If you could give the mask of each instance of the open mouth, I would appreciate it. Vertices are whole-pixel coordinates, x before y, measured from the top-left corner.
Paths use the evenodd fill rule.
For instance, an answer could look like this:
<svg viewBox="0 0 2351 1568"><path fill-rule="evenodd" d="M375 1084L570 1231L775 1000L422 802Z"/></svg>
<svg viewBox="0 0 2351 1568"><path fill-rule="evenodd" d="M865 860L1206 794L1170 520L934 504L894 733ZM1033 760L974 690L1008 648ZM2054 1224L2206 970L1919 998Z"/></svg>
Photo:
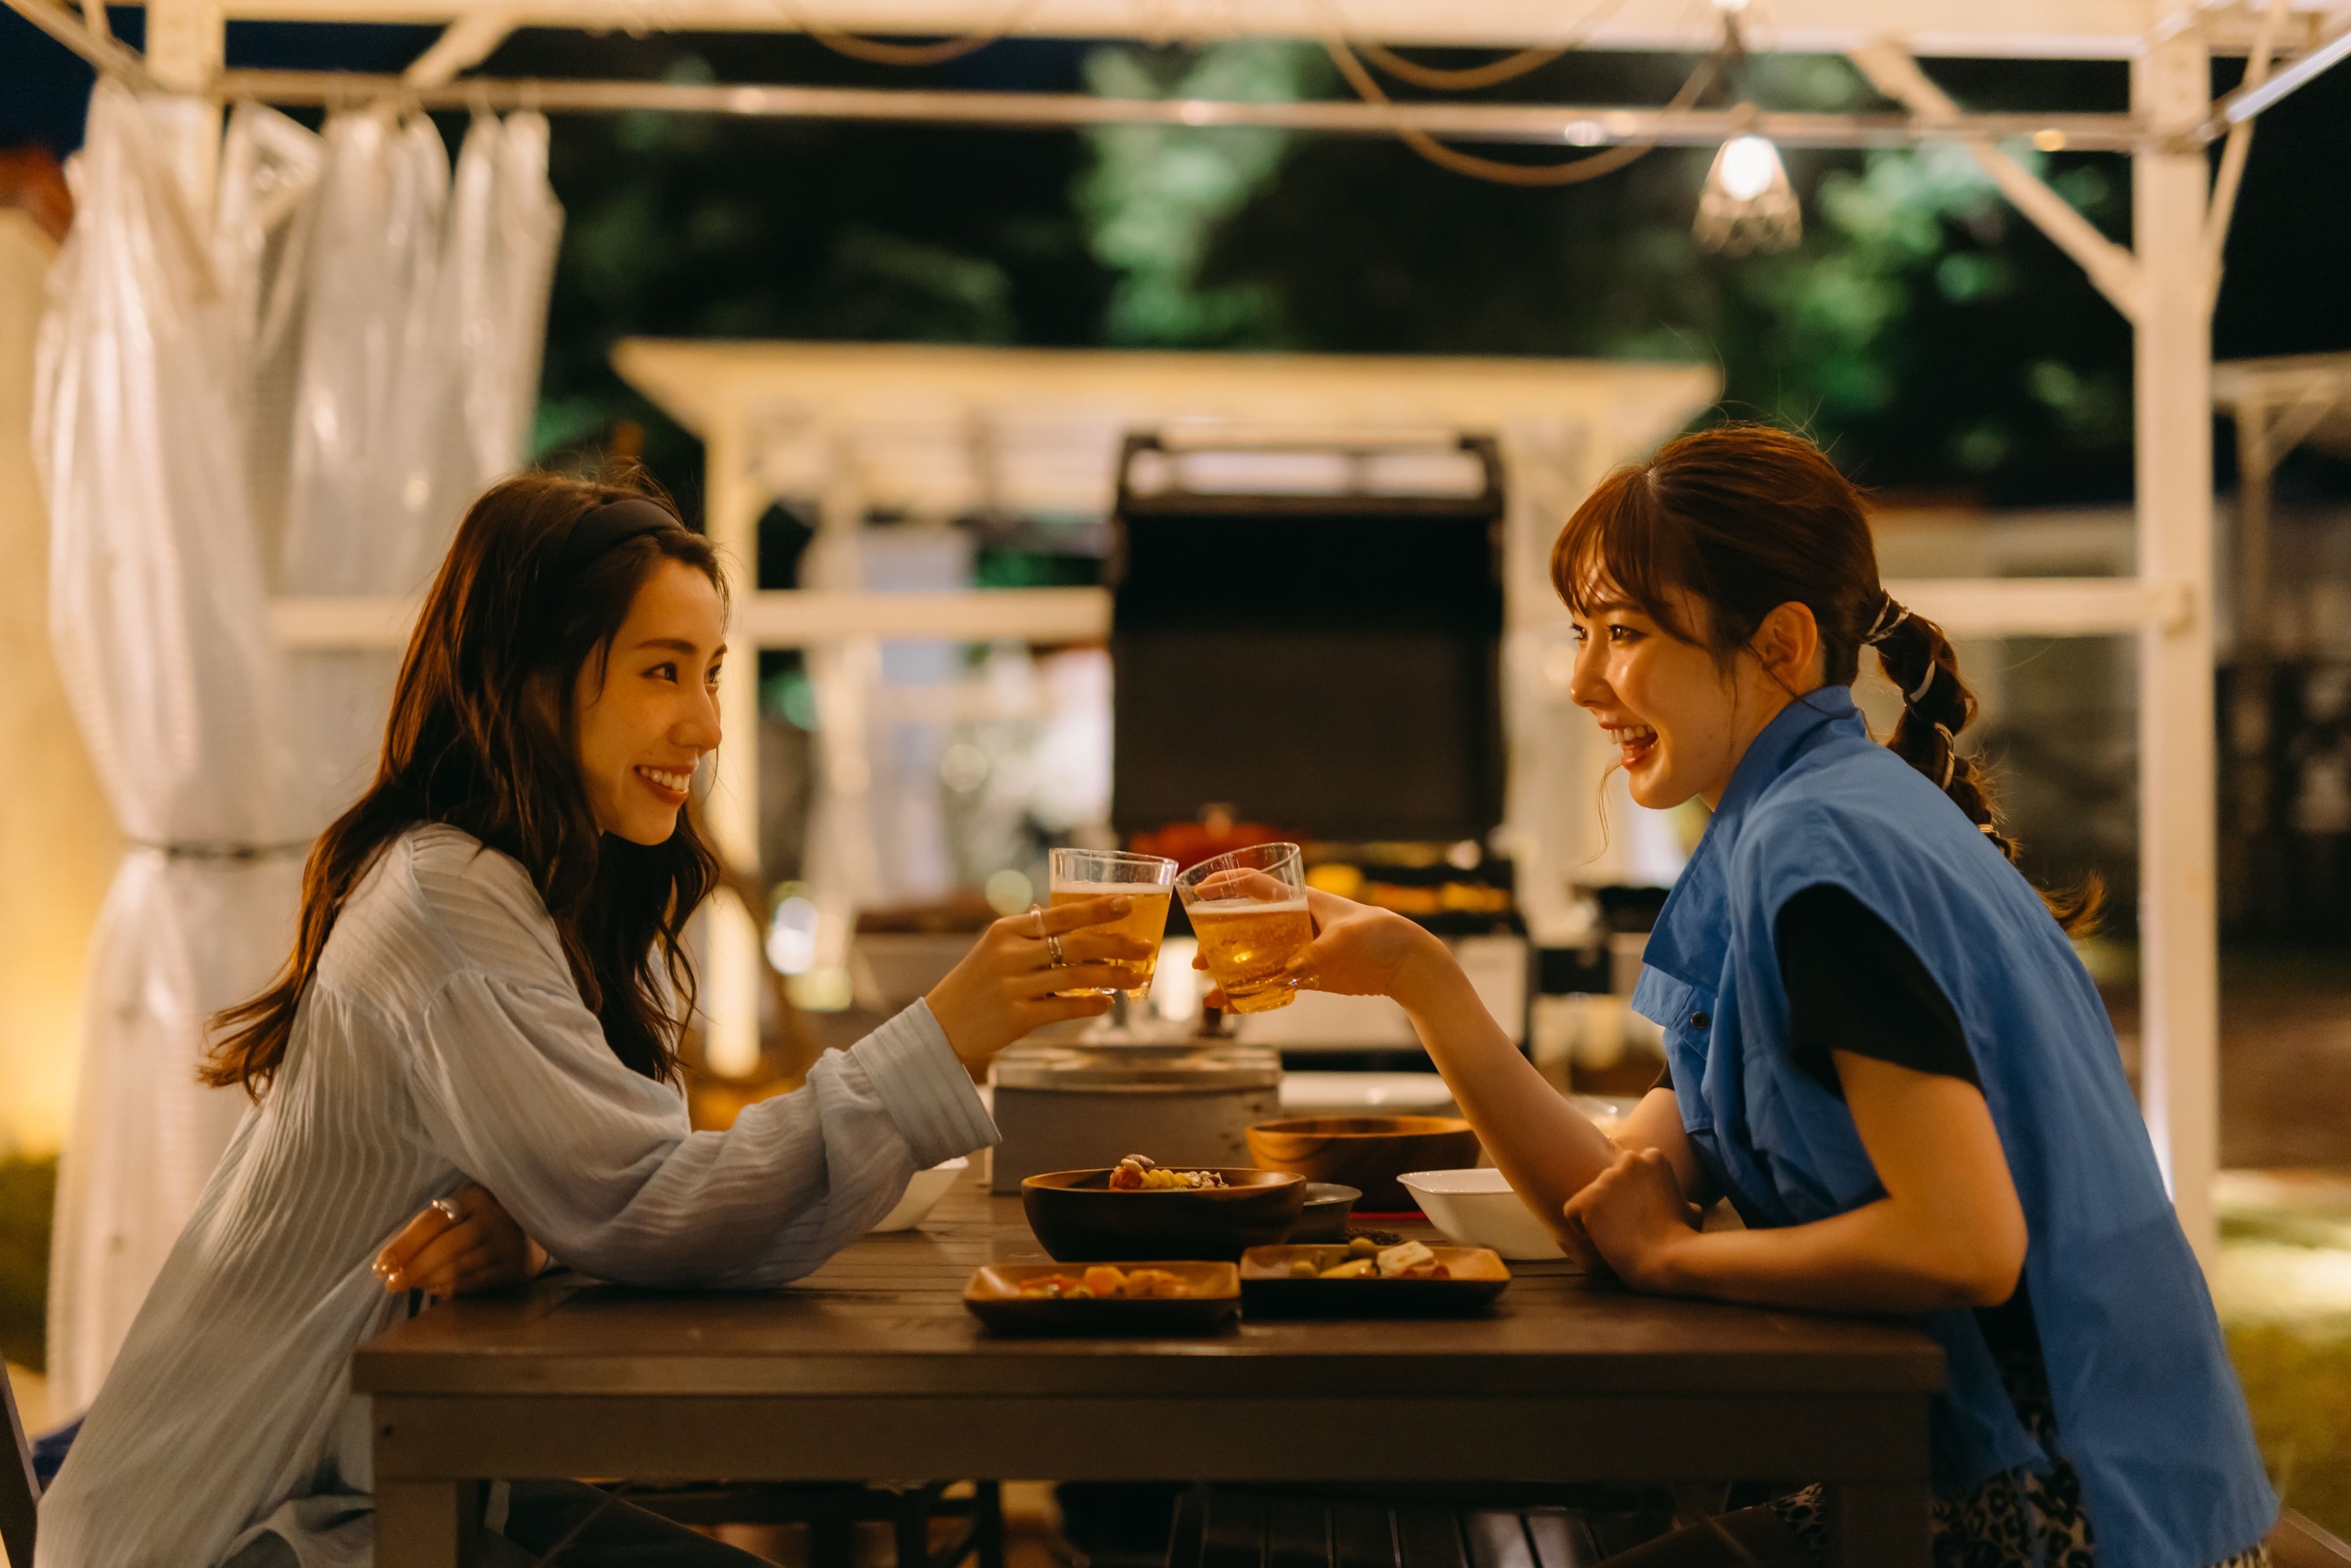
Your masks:
<svg viewBox="0 0 2351 1568"><path fill-rule="evenodd" d="M634 773L658 799L670 805L683 804L686 800L694 769L662 769L641 765L632 769Z"/></svg>
<svg viewBox="0 0 2351 1568"><path fill-rule="evenodd" d="M1658 741L1657 731L1646 726L1605 726L1610 739L1619 747L1621 763L1626 769L1636 769L1654 754Z"/></svg>

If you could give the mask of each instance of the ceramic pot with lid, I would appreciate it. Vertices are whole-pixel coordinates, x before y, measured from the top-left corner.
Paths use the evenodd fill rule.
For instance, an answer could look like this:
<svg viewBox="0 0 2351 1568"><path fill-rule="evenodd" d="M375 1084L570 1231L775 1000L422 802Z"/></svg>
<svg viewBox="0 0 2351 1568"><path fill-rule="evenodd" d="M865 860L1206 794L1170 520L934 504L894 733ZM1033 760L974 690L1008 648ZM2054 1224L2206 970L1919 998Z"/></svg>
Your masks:
<svg viewBox="0 0 2351 1568"><path fill-rule="evenodd" d="M1259 1048L1191 1042L1176 1045L1032 1045L1010 1047L995 1060L992 1110L1003 1141L993 1152L990 1189L998 1194L1017 1193L1029 1175L1113 1166L1128 1154L1143 1154L1164 1165L1204 1168L1249 1166L1248 1126L1280 1113L1280 1063L1278 1053Z"/></svg>

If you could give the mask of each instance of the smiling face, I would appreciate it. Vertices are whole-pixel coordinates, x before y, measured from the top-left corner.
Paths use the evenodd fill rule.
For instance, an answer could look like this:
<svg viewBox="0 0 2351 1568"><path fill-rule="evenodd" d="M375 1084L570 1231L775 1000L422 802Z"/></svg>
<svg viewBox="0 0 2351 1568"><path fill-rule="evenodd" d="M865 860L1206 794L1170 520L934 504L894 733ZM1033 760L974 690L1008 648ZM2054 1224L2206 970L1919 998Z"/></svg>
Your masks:
<svg viewBox="0 0 2351 1568"><path fill-rule="evenodd" d="M1643 611L1604 589L1590 594L1585 611L1573 616L1579 649L1569 692L1574 701L1592 712L1618 752L1634 800L1644 807L1667 810L1697 796L1714 808L1750 742L1794 696L1821 685L1817 632L1810 612L1802 604L1783 604L1766 617L1752 643L1722 664L1706 646L1676 635ZM1704 627L1707 609L1686 593L1677 593L1670 611L1685 627Z"/></svg>
<svg viewBox="0 0 2351 1568"><path fill-rule="evenodd" d="M716 688L725 651L725 615L718 590L702 571L682 561L664 559L638 590L625 619L602 658L591 654L580 669L573 695L578 758L592 813L599 830L643 845L660 844L673 836L697 764L721 741Z"/></svg>

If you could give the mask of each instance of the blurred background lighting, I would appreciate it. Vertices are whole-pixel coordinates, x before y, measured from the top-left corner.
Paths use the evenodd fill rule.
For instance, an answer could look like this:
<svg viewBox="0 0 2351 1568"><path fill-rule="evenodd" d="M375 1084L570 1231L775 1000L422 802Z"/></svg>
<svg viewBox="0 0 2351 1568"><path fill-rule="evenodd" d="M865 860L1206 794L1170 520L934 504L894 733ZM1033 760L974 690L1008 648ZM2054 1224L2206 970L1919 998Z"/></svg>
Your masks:
<svg viewBox="0 0 2351 1568"><path fill-rule="evenodd" d="M816 956L819 919L817 906L807 898L795 896L783 899L777 907L767 939L766 949L769 963L785 976L799 976L809 971Z"/></svg>
<svg viewBox="0 0 2351 1568"><path fill-rule="evenodd" d="M1029 877L1019 870L1005 869L989 875L984 886L984 893L989 905L1000 915L1017 914L1030 907L1034 898L1035 888Z"/></svg>
<svg viewBox="0 0 2351 1568"><path fill-rule="evenodd" d="M1733 256L1792 248L1802 237L1801 210L1775 145L1761 136L1742 135L1725 142L1711 165L1693 227L1695 237L1708 248Z"/></svg>

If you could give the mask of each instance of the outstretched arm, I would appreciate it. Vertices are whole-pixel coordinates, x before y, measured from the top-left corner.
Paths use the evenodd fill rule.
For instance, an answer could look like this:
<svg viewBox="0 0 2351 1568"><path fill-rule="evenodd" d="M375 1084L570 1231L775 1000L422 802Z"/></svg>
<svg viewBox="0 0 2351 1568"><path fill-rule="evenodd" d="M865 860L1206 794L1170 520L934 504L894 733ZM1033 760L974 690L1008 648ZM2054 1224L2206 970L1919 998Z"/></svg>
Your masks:
<svg viewBox="0 0 2351 1568"><path fill-rule="evenodd" d="M1308 893L1319 935L1294 968L1310 988L1345 994L1389 996L1400 1005L1489 1155L1530 1207L1570 1246L1580 1239L1562 1216L1565 1204L1631 1147L1656 1151L1688 1195L1699 1194L1702 1176L1668 1092L1652 1092L1613 1141L1553 1090L1484 1008L1465 973L1441 941L1401 916L1318 892Z"/></svg>
<svg viewBox="0 0 2351 1568"><path fill-rule="evenodd" d="M940 986L847 1051L825 1053L800 1090L748 1106L727 1132L690 1131L678 1094L626 1069L606 1046L600 1024L569 985L462 972L444 984L416 1021L409 1077L423 1130L447 1161L489 1189L526 1232L566 1265L622 1283L771 1287L805 1274L861 1235L899 1198L914 1171L995 1141L967 1070L1040 1022L1104 1010L1101 998L1054 998L1054 989L1133 985L1131 940L1091 929L1119 915L1123 900L1104 898L997 923ZM1066 966L1053 967L1048 936L1061 941Z"/></svg>

